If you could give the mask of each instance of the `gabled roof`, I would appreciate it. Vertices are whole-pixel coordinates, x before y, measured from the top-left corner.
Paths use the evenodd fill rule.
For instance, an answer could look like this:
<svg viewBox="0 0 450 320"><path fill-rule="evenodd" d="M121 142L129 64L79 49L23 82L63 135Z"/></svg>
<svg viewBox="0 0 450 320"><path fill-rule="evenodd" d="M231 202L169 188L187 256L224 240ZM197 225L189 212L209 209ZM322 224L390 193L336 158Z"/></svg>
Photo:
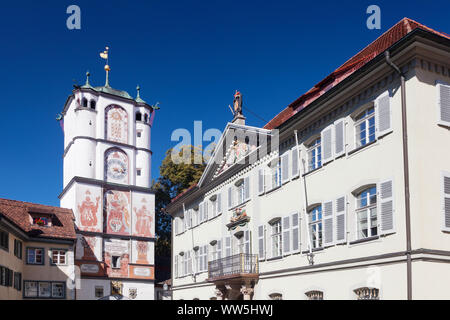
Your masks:
<svg viewBox="0 0 450 320"><path fill-rule="evenodd" d="M0 199L0 216L4 216L9 221L29 236L33 238L52 238L68 240L76 240L74 217L72 210L63 208L27 202L5 199ZM60 225L44 226L33 225L30 221L30 213L36 213L52 215L57 218Z"/></svg>
<svg viewBox="0 0 450 320"><path fill-rule="evenodd" d="M299 111L305 108L315 100L349 76L404 37L409 33L416 29L421 29L430 32L448 39L450 39L450 35L436 31L417 22L408 18L404 18L396 24L357 54L351 58L338 68L308 91L298 98L266 124L264 128L269 129L273 129L278 127L293 116Z"/></svg>
<svg viewBox="0 0 450 320"><path fill-rule="evenodd" d="M217 144L215 149L212 155L209 160L207 165L198 183L198 186L201 187L207 180L211 180L211 178L214 173L214 169L218 166L219 160L224 160L222 159L225 155L220 151L224 151L224 143L226 142L226 138L229 131L234 129L239 130L252 131L258 133L270 134L270 130L265 129L257 127L250 126L233 123L228 123L225 128L220 139ZM226 151L228 146L225 146Z"/></svg>

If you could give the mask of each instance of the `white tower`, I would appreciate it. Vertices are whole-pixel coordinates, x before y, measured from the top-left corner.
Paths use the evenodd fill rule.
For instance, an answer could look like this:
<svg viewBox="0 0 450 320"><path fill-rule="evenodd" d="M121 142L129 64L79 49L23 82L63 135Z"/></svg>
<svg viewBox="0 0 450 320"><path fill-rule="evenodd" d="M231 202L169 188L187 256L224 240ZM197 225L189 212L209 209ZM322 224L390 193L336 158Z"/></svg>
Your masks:
<svg viewBox="0 0 450 320"><path fill-rule="evenodd" d="M150 142L152 122L156 107L148 104L140 98L138 86L137 98L133 99L127 92L110 88L108 78L109 66L106 64L107 78L105 86L93 87L89 84L89 72L84 86L75 88L65 103L62 115L64 134L64 167L63 190L59 197L61 207L72 208L75 215L78 238L76 246L75 264L79 267L80 286L77 290L77 299L97 299L117 294L130 299L154 299L154 282L155 204L154 195L150 188L151 171L151 146Z"/></svg>

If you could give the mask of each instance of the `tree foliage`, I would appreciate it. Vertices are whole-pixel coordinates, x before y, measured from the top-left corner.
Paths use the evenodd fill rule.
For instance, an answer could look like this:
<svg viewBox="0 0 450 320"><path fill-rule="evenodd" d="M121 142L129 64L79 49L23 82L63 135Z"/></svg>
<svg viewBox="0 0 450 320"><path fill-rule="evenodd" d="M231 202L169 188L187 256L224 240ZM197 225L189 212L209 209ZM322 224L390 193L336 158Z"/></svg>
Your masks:
<svg viewBox="0 0 450 320"><path fill-rule="evenodd" d="M198 182L206 166L202 156L201 148L193 147L189 145L180 149L175 155L178 161L173 161L172 148L166 151L166 155L160 167L160 177L154 182L152 187L155 192L156 228L157 237L156 252L157 256L170 256L171 226L171 217L162 211L171 201L171 199L175 197L193 185Z"/></svg>

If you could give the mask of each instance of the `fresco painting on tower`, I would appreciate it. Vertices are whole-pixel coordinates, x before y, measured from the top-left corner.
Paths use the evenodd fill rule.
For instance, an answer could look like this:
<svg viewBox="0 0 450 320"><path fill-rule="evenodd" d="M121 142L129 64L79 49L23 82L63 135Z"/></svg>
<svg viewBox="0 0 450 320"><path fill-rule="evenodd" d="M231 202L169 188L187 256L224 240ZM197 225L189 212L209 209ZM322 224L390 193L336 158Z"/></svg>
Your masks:
<svg viewBox="0 0 450 320"><path fill-rule="evenodd" d="M130 193L128 192L113 190L109 190L105 192L105 202L106 228L106 233L116 234L121 235L130 235L131 218L130 201Z"/></svg>
<svg viewBox="0 0 450 320"><path fill-rule="evenodd" d="M112 148L107 150L105 154L105 180L109 182L124 184L129 184L129 163L127 154L121 150L117 148Z"/></svg>
<svg viewBox="0 0 450 320"><path fill-rule="evenodd" d="M90 236L86 236L78 234L77 236L76 253L76 260L83 260L102 261L102 241L100 237Z"/></svg>
<svg viewBox="0 0 450 320"><path fill-rule="evenodd" d="M133 231L133 236L148 237L153 237L155 225L154 224L154 210L151 209L154 208L154 199L152 195L137 193L133 193Z"/></svg>
<svg viewBox="0 0 450 320"><path fill-rule="evenodd" d="M128 116L126 111L121 107L112 105L106 108L106 114L105 118L106 124L105 126L106 130L106 138L107 140L128 144Z"/></svg>
<svg viewBox="0 0 450 320"><path fill-rule="evenodd" d="M101 189L98 187L87 186L83 185L79 185L77 189L76 210L76 215L77 225L79 229L83 231L98 232L102 232L102 204Z"/></svg>
<svg viewBox="0 0 450 320"><path fill-rule="evenodd" d="M113 277L128 277L128 268L130 255L129 244L130 242L126 240L110 239L112 240L105 240L105 262L107 266L107 272L108 276Z"/></svg>
<svg viewBox="0 0 450 320"><path fill-rule="evenodd" d="M132 240L132 258L131 260L133 264L149 265L153 265L154 263L154 243L152 242L136 240Z"/></svg>

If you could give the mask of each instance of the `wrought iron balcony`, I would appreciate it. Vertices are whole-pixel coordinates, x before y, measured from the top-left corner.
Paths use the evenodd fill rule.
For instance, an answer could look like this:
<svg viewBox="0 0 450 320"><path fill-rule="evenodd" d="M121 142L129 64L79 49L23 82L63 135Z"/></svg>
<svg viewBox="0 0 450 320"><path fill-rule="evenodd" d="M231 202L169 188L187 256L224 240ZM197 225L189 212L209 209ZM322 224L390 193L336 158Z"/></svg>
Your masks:
<svg viewBox="0 0 450 320"><path fill-rule="evenodd" d="M259 269L258 260L258 256L249 254L242 253L239 254L211 261L208 264L208 281L216 281L234 278L258 278Z"/></svg>

